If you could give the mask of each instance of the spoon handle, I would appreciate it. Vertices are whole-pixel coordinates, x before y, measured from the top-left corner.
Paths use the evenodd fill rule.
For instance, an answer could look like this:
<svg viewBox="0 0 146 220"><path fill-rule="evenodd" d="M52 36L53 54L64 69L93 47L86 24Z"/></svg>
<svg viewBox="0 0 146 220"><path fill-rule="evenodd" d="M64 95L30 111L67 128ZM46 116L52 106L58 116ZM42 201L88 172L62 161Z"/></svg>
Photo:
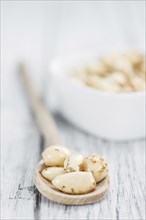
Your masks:
<svg viewBox="0 0 146 220"><path fill-rule="evenodd" d="M38 95L34 85L30 78L29 74L27 71L25 66L21 64L20 69L20 74L21 78L24 83L27 93L29 97L32 109L35 115L36 120L40 130L45 140L45 145L50 145L59 144L61 143L61 139L60 139L58 130L55 122L51 114L47 109L44 104L40 96Z"/></svg>

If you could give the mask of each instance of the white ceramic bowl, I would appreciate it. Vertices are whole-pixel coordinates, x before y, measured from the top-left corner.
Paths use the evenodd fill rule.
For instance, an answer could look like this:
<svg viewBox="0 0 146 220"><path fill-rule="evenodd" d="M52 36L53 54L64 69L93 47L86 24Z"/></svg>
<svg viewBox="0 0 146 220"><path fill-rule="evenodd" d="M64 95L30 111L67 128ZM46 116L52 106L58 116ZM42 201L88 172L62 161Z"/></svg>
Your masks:
<svg viewBox="0 0 146 220"><path fill-rule="evenodd" d="M128 140L142 138L145 136L145 92L121 93L117 93L117 94L99 91L95 89L86 86L71 79L69 75L71 70L75 67L87 61L92 60L95 56L87 56L74 56L67 58L52 61L49 66L49 81L51 82L50 86L49 95L50 93L49 103L52 107L55 99L55 107L54 109L60 113L67 119L82 129L94 135L99 136L106 139L119 140Z"/></svg>

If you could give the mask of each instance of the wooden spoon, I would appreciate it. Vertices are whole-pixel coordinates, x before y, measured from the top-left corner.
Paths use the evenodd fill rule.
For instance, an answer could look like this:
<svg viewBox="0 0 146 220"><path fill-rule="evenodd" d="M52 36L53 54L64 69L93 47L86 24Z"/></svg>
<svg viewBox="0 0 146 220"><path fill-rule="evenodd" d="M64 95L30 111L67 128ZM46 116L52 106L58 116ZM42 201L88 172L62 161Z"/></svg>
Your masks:
<svg viewBox="0 0 146 220"><path fill-rule="evenodd" d="M34 182L36 187L41 194L50 200L63 204L72 205L80 205L87 204L99 201L100 200L105 197L109 189L109 176L107 176L101 181L96 185L96 189L92 192L86 194L76 195L72 195L64 193L58 190L52 185L50 181L46 180L41 174L42 170L46 167L42 160L40 161L36 168L34 176ZM48 145L61 144L61 140L58 132L57 127L53 118L44 105L41 99L37 94L34 87L24 66L22 64L20 67L20 75L25 85L28 95L30 99L32 108L34 112L36 119L37 122L41 132L45 140L45 145L47 146Z"/></svg>

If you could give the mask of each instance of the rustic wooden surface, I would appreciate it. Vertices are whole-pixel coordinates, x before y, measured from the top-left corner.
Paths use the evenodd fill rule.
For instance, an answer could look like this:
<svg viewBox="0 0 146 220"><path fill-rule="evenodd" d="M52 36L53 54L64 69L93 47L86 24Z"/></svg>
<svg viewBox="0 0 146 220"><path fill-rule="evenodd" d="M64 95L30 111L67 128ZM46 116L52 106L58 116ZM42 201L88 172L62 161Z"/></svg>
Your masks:
<svg viewBox="0 0 146 220"><path fill-rule="evenodd" d="M144 7L145 1L113 1L112 8L109 1L105 1L101 4L95 2L91 4L87 2L84 4L63 2L59 7L56 3L34 1L27 4L28 1L11 2L7 1L3 1L2 20L2 64L1 68L2 78L2 100L1 98L2 115L1 166L2 171L1 178L1 186L2 190L1 197L1 219L48 219L52 220L75 219L88 219L137 220L146 220L145 209L145 140L140 140L117 143L102 140L85 133L73 126L57 115L55 117L57 123L65 145L79 151L85 155L93 152L97 152L103 155L110 165L111 188L106 198L98 203L84 206L68 206L62 205L49 201L39 194L33 184L32 177L36 166L40 159L40 156L43 149L43 140L37 127L31 110L29 106L28 101L14 69L19 60L23 58L30 64L33 70L33 75L40 88L44 87L42 74L50 58L54 55L70 51L79 47L89 46L95 46L99 49L103 48L105 44L105 39L107 45L116 45L120 43L129 47L141 46L145 45L145 16Z"/></svg>
<svg viewBox="0 0 146 220"><path fill-rule="evenodd" d="M145 154L145 144L144 140L117 143L111 142L97 138L85 133L73 126L57 115L55 117L57 123L65 145L79 151L85 155L95 152L102 154L109 163L110 169L111 187L109 193L105 199L97 203L83 206L67 206L58 204L48 200L41 196L34 186L32 179L35 167L40 159L43 148L43 139L38 129L23 88L18 78L16 73L6 78L7 82L2 84L5 88L5 93L2 100L2 174L2 211L1 215L2 219L133 219L138 220L145 219L145 190L144 186Z"/></svg>

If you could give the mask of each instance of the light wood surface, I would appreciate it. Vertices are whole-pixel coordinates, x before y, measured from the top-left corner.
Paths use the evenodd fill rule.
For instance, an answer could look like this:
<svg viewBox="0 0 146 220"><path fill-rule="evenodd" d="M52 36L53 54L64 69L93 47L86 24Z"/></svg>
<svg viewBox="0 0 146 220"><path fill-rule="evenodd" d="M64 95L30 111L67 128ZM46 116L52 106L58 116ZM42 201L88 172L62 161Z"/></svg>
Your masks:
<svg viewBox="0 0 146 220"><path fill-rule="evenodd" d="M145 1L111 1L102 1L90 1L82 2L64 1L60 3L49 1L32 1L31 3L27 1L2 1L1 50L1 91L1 196L1 219L14 220L19 220L23 219L32 220L98 220L146 220L145 205L145 139L119 143L101 139L100 137L95 137L80 130L69 123L58 115L55 115L55 120L64 144L70 147L86 156L94 152L98 152L105 158L109 165L110 171L110 189L108 194L104 199L97 203L79 206L69 206L56 203L47 199L38 192L34 185L32 177L35 171L35 168L40 160L44 145L42 136L37 126L36 121L29 105L29 101L17 75L15 67L20 59L23 58L31 64L32 77L44 99L46 100L48 95L46 91L48 86L47 77L46 67L50 57L74 51L79 47L88 47L96 45L97 51L104 46L121 44L134 49L136 45L145 45ZM45 14L43 10L44 7L47 16L44 18Z"/></svg>
<svg viewBox="0 0 146 220"><path fill-rule="evenodd" d="M44 140L39 129L36 125L36 121L29 106L29 102L25 95L24 88L20 83L20 78L14 73L13 78L7 78L7 86L5 100L9 100L10 105L3 105L2 112L2 123L3 127L2 132L2 203L2 210L1 215L2 219L59 219L119 219L123 220L136 219L145 219L145 177L144 173L145 169L145 140L141 140L126 142L114 142L103 140L98 137L94 137L82 131L70 124L58 115L54 115L55 119L63 140L65 146L70 147L86 156L94 152L97 152L103 156L109 164L110 171L111 187L109 192L105 199L96 203L79 206L68 206L55 203L52 201L44 198L37 190L34 185L32 177L33 177L35 168L41 158L41 153L44 147Z"/></svg>
<svg viewBox="0 0 146 220"><path fill-rule="evenodd" d="M46 197L46 198L59 203L69 205L80 205L93 203L98 201L104 198L106 195L109 189L109 178L108 176L103 180L99 183L97 184L96 188L97 189L92 192L86 194L78 195L71 195L63 193L60 191L54 188L54 187L49 180L48 182L41 174L41 172L45 167L43 160L42 162L41 160L36 169L34 177L34 182L37 188L42 195Z"/></svg>
<svg viewBox="0 0 146 220"><path fill-rule="evenodd" d="M70 195L60 192L54 188L52 184L44 178L42 177L41 172L45 167L43 163L43 161L41 161L38 165L35 172L34 178L34 182L37 188L42 195L49 199L62 204L73 205L87 204L95 202L101 200L107 194L109 187L109 177L107 177L96 186L96 190L91 193L90 193L83 195ZM40 99L37 94L34 84L31 80L26 69L26 66L22 65L21 65L19 70L20 72L21 79L23 80L25 87L27 93L30 99L32 110L35 114L35 118L37 122L46 144L50 145L57 144L61 144L56 124L55 123L53 118L47 109L46 109L44 104Z"/></svg>
<svg viewBox="0 0 146 220"><path fill-rule="evenodd" d="M21 219L62 220L71 220L75 219L80 220L86 219L87 220L107 219L134 220L145 220L145 140L140 140L128 142L122 142L118 143L114 142L106 141L83 132L77 128L73 126L56 114L55 118L65 146L70 147L86 156L93 152L97 152L103 156L109 164L110 184L110 189L108 195L102 200L96 203L79 206L70 206L62 205L47 199L38 192L35 187L32 178L34 174L36 166L41 159L41 153L44 147L43 140L31 111L28 106L28 101L21 87L14 81L9 81L8 79L9 86L8 90L17 87L16 92L9 93L10 97L13 98L14 103L19 102L19 112L17 112L17 105L11 105L10 110L7 106L7 112L3 109L3 117L2 121L3 125L2 134L2 181L1 188L2 186L1 204L2 206L1 219ZM13 131L15 127L15 133Z"/></svg>

